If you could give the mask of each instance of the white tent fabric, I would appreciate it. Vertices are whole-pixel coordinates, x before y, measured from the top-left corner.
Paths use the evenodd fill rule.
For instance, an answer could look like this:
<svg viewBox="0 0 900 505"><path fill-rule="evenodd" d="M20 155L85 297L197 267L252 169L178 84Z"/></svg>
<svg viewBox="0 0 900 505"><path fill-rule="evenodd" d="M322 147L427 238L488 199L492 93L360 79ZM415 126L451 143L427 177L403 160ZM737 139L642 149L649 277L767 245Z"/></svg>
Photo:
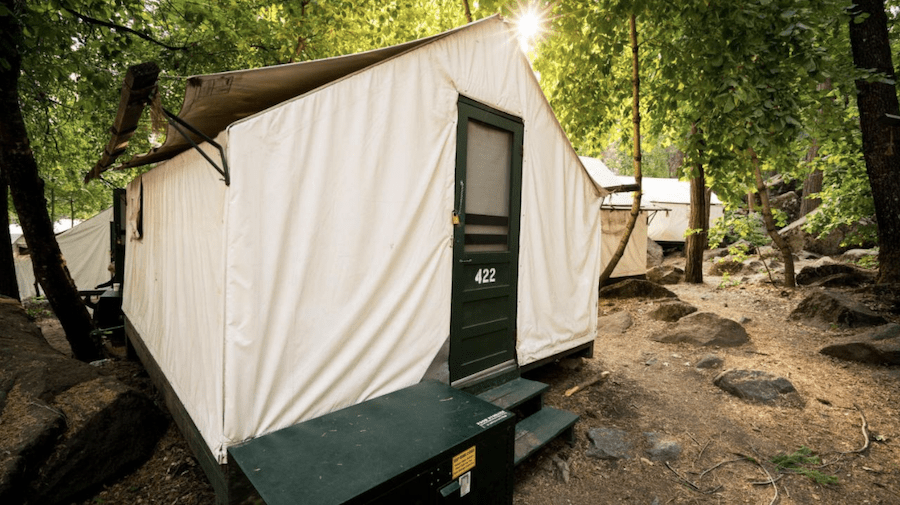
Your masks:
<svg viewBox="0 0 900 505"><path fill-rule="evenodd" d="M617 249L621 239L624 235L633 200L632 192L611 193L604 197L600 212L601 222L601 234L600 245L602 266L604 270ZM642 199L641 204L641 211L622 256L611 274L612 278L640 275L646 274L647 234L648 216L658 208ZM635 178L615 175L600 159L582 156L580 159L593 180L604 189L610 190L635 184Z"/></svg>
<svg viewBox="0 0 900 505"><path fill-rule="evenodd" d="M79 223L57 235L56 238L70 274L79 290L90 290L101 284L110 280L111 274L109 267L111 261L110 248L110 224L114 210L110 207L87 220ZM23 234L13 242L13 255L15 263L17 281L21 299L29 298L37 295L33 266L29 255L20 255L20 249L26 246ZM72 222L65 219L60 225Z"/></svg>
<svg viewBox="0 0 900 505"><path fill-rule="evenodd" d="M676 179L660 178L643 178L642 187L645 199L650 202L666 209L655 213L651 218L648 225L648 237L658 242L684 242L689 223L690 203L690 182ZM711 197L710 208L710 226L724 214L724 206L714 192Z"/></svg>
<svg viewBox="0 0 900 505"><path fill-rule="evenodd" d="M142 206L143 238L129 241L123 310L164 372L213 453L224 463L228 446L419 382L449 335L450 323L457 105L460 94L522 118L525 124L517 321L517 358L522 366L594 340L596 334L601 195L606 193L593 184L556 120L509 26L497 17L455 31L234 124L220 135L231 171L231 186L225 186L210 166L192 151L182 153L128 185L129 206Z"/></svg>

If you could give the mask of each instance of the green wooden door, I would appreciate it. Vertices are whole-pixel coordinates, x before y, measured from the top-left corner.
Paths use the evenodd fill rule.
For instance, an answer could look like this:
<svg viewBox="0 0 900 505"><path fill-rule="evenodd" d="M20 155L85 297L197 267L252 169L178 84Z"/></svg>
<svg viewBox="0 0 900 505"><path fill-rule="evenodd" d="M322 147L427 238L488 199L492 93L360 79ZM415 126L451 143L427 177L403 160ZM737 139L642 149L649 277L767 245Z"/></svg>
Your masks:
<svg viewBox="0 0 900 505"><path fill-rule="evenodd" d="M456 201L454 236L454 256L450 354L450 383L494 374L515 367L517 267L520 211L523 126L521 120L462 97L459 102L459 119L457 132Z"/></svg>

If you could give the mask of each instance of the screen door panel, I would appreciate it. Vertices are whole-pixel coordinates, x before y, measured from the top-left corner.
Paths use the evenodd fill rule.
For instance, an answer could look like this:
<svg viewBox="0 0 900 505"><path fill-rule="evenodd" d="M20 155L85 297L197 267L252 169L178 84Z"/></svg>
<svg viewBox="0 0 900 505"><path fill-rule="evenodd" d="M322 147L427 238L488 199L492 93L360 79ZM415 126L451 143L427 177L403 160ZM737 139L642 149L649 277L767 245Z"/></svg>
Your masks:
<svg viewBox="0 0 900 505"><path fill-rule="evenodd" d="M452 382L505 365L515 366L515 337L517 269L523 127L520 120L461 97L459 107L456 201L460 205L455 211L459 221L454 230L454 275L451 318L450 374Z"/></svg>

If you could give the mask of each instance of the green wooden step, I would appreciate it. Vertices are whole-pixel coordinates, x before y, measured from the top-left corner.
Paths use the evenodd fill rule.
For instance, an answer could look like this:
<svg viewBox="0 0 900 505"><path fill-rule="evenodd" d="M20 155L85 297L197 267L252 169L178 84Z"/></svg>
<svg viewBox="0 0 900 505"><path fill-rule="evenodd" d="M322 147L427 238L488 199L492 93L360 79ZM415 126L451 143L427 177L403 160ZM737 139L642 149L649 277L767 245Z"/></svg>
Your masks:
<svg viewBox="0 0 900 505"><path fill-rule="evenodd" d="M573 413L548 407L544 407L539 411L517 423L515 438L515 455L514 462L517 466L528 457L557 437L564 436L570 444L574 443L574 431L573 426L580 417Z"/></svg>
<svg viewBox="0 0 900 505"><path fill-rule="evenodd" d="M480 398L506 410L511 410L532 399L537 398L538 407L533 410L540 410L540 397L545 391L549 389L549 385L540 382L532 381L520 377L496 387L483 392L477 395Z"/></svg>

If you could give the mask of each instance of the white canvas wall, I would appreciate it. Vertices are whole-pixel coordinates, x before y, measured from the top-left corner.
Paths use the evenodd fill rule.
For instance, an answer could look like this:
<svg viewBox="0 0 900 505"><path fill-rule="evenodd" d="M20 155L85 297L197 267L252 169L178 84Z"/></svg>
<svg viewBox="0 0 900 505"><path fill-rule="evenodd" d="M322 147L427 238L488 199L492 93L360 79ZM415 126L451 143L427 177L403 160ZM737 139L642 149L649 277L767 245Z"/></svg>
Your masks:
<svg viewBox="0 0 900 505"><path fill-rule="evenodd" d="M151 350L214 453L224 462L227 446L418 382L448 336L450 321L457 103L460 93L525 120L517 327L519 364L526 364L593 340L596 332L600 192L587 176L546 102L528 64L506 24L497 19L479 23L232 125L224 135L233 182L226 188L211 167L190 151L143 175L145 213L145 238L130 243L125 311L140 333L151 332Z"/></svg>
<svg viewBox="0 0 900 505"><path fill-rule="evenodd" d="M647 240L647 212L641 212L636 222L628 243L623 254L612 273L612 278L640 275L646 274ZM618 247L622 237L625 232L627 222L630 216L630 210L618 209L619 210L605 209L601 211L601 254L602 268L605 269Z"/></svg>
<svg viewBox="0 0 900 505"><path fill-rule="evenodd" d="M225 209L226 188L219 175L196 151L191 150L157 167L131 182L127 189L129 222L126 238L126 263L123 292L123 310L180 399L210 448L222 447L223 369L223 349L222 341L224 317ZM143 236L135 237L137 208L141 210L143 221ZM222 134L218 142L226 141ZM219 156L209 149L212 157Z"/></svg>
<svg viewBox="0 0 900 505"><path fill-rule="evenodd" d="M103 283L109 281L112 276L108 268L111 262L110 249L110 224L113 214L111 207L59 234L56 238L70 274L79 290L90 290ZM14 258L18 288L22 299L36 296L34 271L30 256L18 254L18 245L25 245L24 237L19 237L13 247Z"/></svg>

